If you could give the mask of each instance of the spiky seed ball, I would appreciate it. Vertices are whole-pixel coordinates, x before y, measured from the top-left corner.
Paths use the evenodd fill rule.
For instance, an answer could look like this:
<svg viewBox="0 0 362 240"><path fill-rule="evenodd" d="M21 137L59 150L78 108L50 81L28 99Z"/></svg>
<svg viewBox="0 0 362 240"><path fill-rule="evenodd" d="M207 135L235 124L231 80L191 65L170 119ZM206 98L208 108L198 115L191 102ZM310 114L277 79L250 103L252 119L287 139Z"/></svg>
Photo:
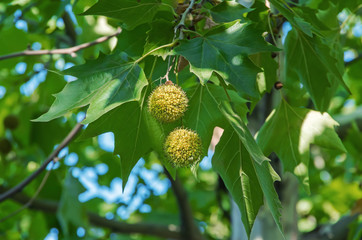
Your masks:
<svg viewBox="0 0 362 240"><path fill-rule="evenodd" d="M174 130L170 133L166 139L164 146L165 152L171 164L176 167L188 167L199 161L202 153L202 147L201 140L197 133L191 130L180 128Z"/></svg>
<svg viewBox="0 0 362 240"><path fill-rule="evenodd" d="M169 123L177 120L182 117L184 113L187 109L188 103L188 99L185 92L177 85L169 84L164 84L156 88L150 95L148 101L148 109L152 116L161 122L165 123Z"/></svg>

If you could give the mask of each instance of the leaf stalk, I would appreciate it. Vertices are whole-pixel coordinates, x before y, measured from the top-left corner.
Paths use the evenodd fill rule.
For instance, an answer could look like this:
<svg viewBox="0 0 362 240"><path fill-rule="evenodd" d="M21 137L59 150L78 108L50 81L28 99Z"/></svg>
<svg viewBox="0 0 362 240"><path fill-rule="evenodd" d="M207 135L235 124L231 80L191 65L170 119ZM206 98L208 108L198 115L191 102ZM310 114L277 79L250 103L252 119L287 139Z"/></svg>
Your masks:
<svg viewBox="0 0 362 240"><path fill-rule="evenodd" d="M177 40L173 42L171 42L171 43L160 46L148 52L144 55L135 61L135 65L136 64L138 63L151 54L163 48L171 47L175 46L178 41Z"/></svg>

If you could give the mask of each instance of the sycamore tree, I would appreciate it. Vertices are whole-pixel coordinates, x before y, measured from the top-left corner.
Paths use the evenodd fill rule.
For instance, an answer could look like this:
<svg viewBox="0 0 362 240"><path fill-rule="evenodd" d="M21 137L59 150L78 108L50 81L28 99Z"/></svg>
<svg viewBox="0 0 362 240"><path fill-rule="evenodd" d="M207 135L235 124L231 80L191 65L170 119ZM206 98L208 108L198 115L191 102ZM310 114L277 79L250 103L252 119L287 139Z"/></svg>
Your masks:
<svg viewBox="0 0 362 240"><path fill-rule="evenodd" d="M362 93L362 41L362 5L354 0L268 0L233 1L211 0L28 0L20 1L2 0L0 7L0 239L305 239L360 239L362 235L361 147ZM173 86L179 93L171 97L164 92L157 96L160 104L153 106L150 97L159 86ZM174 134L175 129L187 132Z"/></svg>

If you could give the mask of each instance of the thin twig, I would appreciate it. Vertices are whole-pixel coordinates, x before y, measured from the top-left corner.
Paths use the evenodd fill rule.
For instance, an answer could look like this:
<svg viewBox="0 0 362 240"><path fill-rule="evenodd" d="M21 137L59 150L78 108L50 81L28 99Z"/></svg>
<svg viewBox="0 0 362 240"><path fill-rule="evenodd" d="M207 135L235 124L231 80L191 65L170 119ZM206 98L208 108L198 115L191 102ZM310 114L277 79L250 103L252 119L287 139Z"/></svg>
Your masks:
<svg viewBox="0 0 362 240"><path fill-rule="evenodd" d="M225 93L230 103L232 103L232 101L230 97L226 88L225 83L220 84L222 85Z"/></svg>
<svg viewBox="0 0 362 240"><path fill-rule="evenodd" d="M175 28L175 34L179 29L180 31L180 33L179 38L180 40L184 38L183 29L185 26L185 22L187 15L192 9L195 3L195 0L191 0L191 1L188 7L182 15L181 19L179 23Z"/></svg>
<svg viewBox="0 0 362 240"><path fill-rule="evenodd" d="M271 21L270 17L271 13L269 13L268 16L268 22L269 30L275 46L277 45L277 42L274 36L273 30L271 25Z"/></svg>
<svg viewBox="0 0 362 240"><path fill-rule="evenodd" d="M67 146L81 129L82 129L83 125L79 123L71 130L71 131L57 148L53 151L42 165L33 173L31 175L16 186L12 188L4 193L0 195L0 203L5 200L12 196L16 193L22 191L22 189L28 185L33 180L45 169L46 169L47 165L56 158L60 151Z"/></svg>
<svg viewBox="0 0 362 240"><path fill-rule="evenodd" d="M168 61L168 66L167 71L165 75L165 76L160 78L160 85L162 80L162 79L166 79L166 82L169 82L170 81L169 76L169 74L171 70L173 65L171 65L171 56L169 56ZM172 61L172 64L174 64L176 57L174 57Z"/></svg>
<svg viewBox="0 0 362 240"><path fill-rule="evenodd" d="M78 45L73 47L61 49L45 50L26 50L21 52L13 53L8 55L0 56L0 61L3 60L16 57L23 56L45 55L62 54L68 54L75 58L76 54L76 52L81 50L92 46L106 41L113 37L118 35L121 33L121 29L119 27L116 32L114 34L107 36L101 37L99 38L94 41Z"/></svg>
<svg viewBox="0 0 362 240"><path fill-rule="evenodd" d="M195 3L195 0L191 0L190 4L189 5L186 9L184 13L182 15L181 19L179 23L174 29L174 33L173 42L177 42L176 38L178 30L180 30L180 33L178 39L181 40L182 40L184 36L183 29L185 26L185 22L187 14L191 11ZM167 71L164 77L160 78L160 84L162 84L162 79L166 79L166 82L170 81L169 79L169 75L171 68L172 70L171 62L171 56L168 56L168 64ZM173 64L176 58L177 57L175 57L172 62L172 64Z"/></svg>

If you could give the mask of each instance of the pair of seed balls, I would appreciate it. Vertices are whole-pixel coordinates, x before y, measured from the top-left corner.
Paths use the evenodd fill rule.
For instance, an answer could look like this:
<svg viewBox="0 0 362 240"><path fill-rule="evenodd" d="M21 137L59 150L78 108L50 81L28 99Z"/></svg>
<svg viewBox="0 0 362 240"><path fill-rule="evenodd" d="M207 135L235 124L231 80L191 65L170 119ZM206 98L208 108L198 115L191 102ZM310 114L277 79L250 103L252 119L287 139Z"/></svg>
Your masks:
<svg viewBox="0 0 362 240"><path fill-rule="evenodd" d="M150 95L148 101L148 109L152 116L162 123L168 123L176 121L182 117L187 109L188 103L188 99L185 92L180 87L175 85L170 82L166 82L166 84L158 86ZM171 164L176 167L189 167L199 161L202 150L201 140L197 133L191 130L183 128L177 128L168 135L164 144L164 150Z"/></svg>

